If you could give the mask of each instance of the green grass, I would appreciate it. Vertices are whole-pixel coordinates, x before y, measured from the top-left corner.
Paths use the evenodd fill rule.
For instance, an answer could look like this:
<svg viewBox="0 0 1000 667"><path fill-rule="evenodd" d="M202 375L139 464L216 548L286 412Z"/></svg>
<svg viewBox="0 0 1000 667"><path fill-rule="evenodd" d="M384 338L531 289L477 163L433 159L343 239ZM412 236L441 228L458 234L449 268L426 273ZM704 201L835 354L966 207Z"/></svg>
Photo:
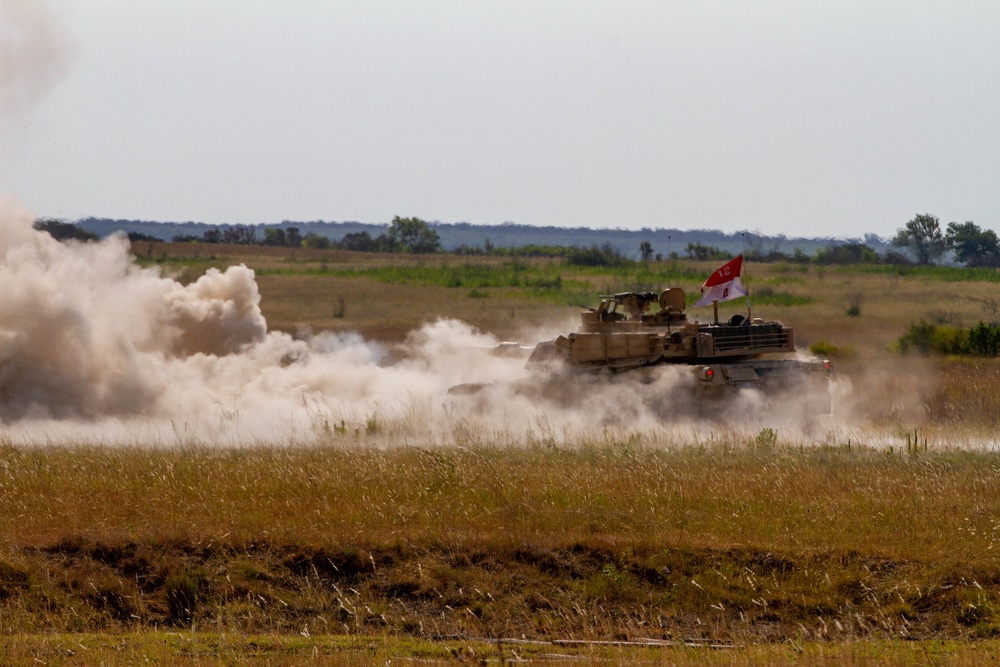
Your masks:
<svg viewBox="0 0 1000 667"><path fill-rule="evenodd" d="M750 291L750 300L752 304L760 306L803 306L813 303L814 299L811 297L796 295L785 292L775 290L769 286L764 286Z"/></svg>
<svg viewBox="0 0 1000 667"><path fill-rule="evenodd" d="M446 639L437 641L383 635L351 636L322 634L290 635L224 633L203 630L117 634L72 634L18 635L0 639L0 659L6 664L72 664L131 665L143 663L190 665L243 664L252 665L384 665L397 662L438 665L531 663L536 664L605 665L666 664L679 666L746 665L862 665L869 666L954 665L973 666L994 664L1000 656L1000 642L875 640L838 642L797 639L778 644L736 646L664 641L658 645L630 645L625 642L591 643L524 642L514 637L505 642L489 638Z"/></svg>
<svg viewBox="0 0 1000 667"><path fill-rule="evenodd" d="M839 273L864 273L911 278L918 278L949 282L980 282L993 283L1000 282L1000 271L992 268L976 268L953 266L907 266L885 265L852 265L850 266L836 266L835 270Z"/></svg>
<svg viewBox="0 0 1000 667"><path fill-rule="evenodd" d="M287 268L263 270L260 275L298 275L320 277L363 278L391 284L414 285L422 287L440 287L452 289L476 290L477 295L488 295L488 290L500 290L506 295L526 299L562 302L567 300L574 301L587 292L590 284L581 280L563 277L560 267L552 263L531 265L515 260L500 263L484 264L466 263L460 264L444 263L440 265L424 264L365 267L318 267L295 269ZM571 293L567 298L564 293Z"/></svg>
<svg viewBox="0 0 1000 667"><path fill-rule="evenodd" d="M351 277L361 276L389 283L460 288L538 288L542 289L585 288L591 284L586 278L595 277L612 277L614 281L624 285L665 285L683 279L703 277L703 271L678 264L652 264L632 263L622 268L590 267L568 267L558 260L537 260L530 263L519 259L470 261L458 262L453 259L414 263L374 266L271 268L261 271L262 275L288 275L292 274ZM566 275L584 278L573 278Z"/></svg>

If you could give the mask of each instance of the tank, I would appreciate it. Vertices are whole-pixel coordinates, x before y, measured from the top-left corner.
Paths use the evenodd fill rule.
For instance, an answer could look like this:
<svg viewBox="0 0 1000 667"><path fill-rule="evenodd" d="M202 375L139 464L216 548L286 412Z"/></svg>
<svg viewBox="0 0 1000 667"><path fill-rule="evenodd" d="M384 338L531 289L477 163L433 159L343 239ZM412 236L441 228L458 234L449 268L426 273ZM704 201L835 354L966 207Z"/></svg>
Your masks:
<svg viewBox="0 0 1000 667"><path fill-rule="evenodd" d="M704 323L689 319L686 312L686 295L682 288L672 287L659 292L625 292L601 297L600 305L583 313L579 330L536 345L527 362L528 367L572 376L579 380L586 378L600 379L632 377L642 382L652 382L666 365L680 365L690 368L696 397L707 401L723 398L742 389L757 389L768 395L785 395L789 392L804 403L803 409L812 414L825 414L831 411L830 381L832 366L828 359L803 358L795 353L794 331L780 322L734 315L727 322L719 323L716 303L714 322Z"/></svg>

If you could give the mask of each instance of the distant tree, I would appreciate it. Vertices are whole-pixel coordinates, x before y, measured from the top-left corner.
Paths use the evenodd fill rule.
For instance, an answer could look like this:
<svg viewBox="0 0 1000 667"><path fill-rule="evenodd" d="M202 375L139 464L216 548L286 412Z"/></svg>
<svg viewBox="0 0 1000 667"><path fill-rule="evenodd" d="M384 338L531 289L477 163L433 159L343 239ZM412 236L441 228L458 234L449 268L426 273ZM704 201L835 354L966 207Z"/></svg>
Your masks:
<svg viewBox="0 0 1000 667"><path fill-rule="evenodd" d="M329 238L321 235L314 232L310 232L303 238L302 243L303 247L318 249L327 249L331 247L331 242Z"/></svg>
<svg viewBox="0 0 1000 667"><path fill-rule="evenodd" d="M490 254L495 256L510 257L546 257L553 258L560 257L564 258L569 257L571 253L579 249L562 246L541 246L533 245L511 246L498 246L491 248Z"/></svg>
<svg viewBox="0 0 1000 667"><path fill-rule="evenodd" d="M227 225L222 231L221 241L222 243L238 245L251 245L255 243L256 239L256 228L252 226L241 224Z"/></svg>
<svg viewBox="0 0 1000 667"><path fill-rule="evenodd" d="M52 218L42 218L36 220L33 225L34 229L46 232L57 240L63 241L67 240L94 241L98 239L98 235L83 229L76 225Z"/></svg>
<svg viewBox="0 0 1000 667"><path fill-rule="evenodd" d="M686 252L689 258L697 260L713 260L730 259L732 255L714 246L705 245L700 243L695 242L693 243L688 243L686 247Z"/></svg>
<svg viewBox="0 0 1000 667"><path fill-rule="evenodd" d="M287 242L285 230L280 228L266 227L264 231L263 245L270 246L285 246Z"/></svg>
<svg viewBox="0 0 1000 667"><path fill-rule="evenodd" d="M744 254L748 260L759 261L764 261L763 259L766 255L764 248L765 239L757 233L751 232L743 232L742 237L745 247Z"/></svg>
<svg viewBox="0 0 1000 667"><path fill-rule="evenodd" d="M791 260L790 256L782 252L777 242L774 243L771 249L765 251L762 241L758 243L752 243L745 253L745 257L747 261L770 263Z"/></svg>
<svg viewBox="0 0 1000 667"><path fill-rule="evenodd" d="M301 247L303 238L298 227L288 227L285 231L286 245L290 247Z"/></svg>
<svg viewBox="0 0 1000 667"><path fill-rule="evenodd" d="M163 242L161 238L152 235L139 232L128 232L127 237L130 242L147 242L156 243Z"/></svg>
<svg viewBox="0 0 1000 667"><path fill-rule="evenodd" d="M913 261L905 254L892 250L887 250L883 255L882 259L885 264L896 266L905 266L912 265Z"/></svg>
<svg viewBox="0 0 1000 667"><path fill-rule="evenodd" d="M389 242L394 246L401 248L406 252L420 254L436 252L440 249L439 236L426 222L418 218L402 218L395 216L389 227L386 235Z"/></svg>
<svg viewBox="0 0 1000 667"><path fill-rule="evenodd" d="M347 250L365 252L376 252L379 248L379 244L377 240L372 238L368 231L362 231L361 232L347 233L338 244L340 248Z"/></svg>
<svg viewBox="0 0 1000 667"><path fill-rule="evenodd" d="M222 233L220 229L216 228L212 228L204 232L202 236L202 240L206 243L215 244L222 242Z"/></svg>
<svg viewBox="0 0 1000 667"><path fill-rule="evenodd" d="M1000 265L1000 240L994 230L984 230L980 228L971 221L963 223L952 222L948 224L945 239L947 248L955 253L955 257L962 263L971 267L995 267Z"/></svg>
<svg viewBox="0 0 1000 667"><path fill-rule="evenodd" d="M816 264L835 264L839 265L860 264L879 264L881 259L876 251L861 242L849 242L851 243L830 244L816 253L815 260Z"/></svg>
<svg viewBox="0 0 1000 667"><path fill-rule="evenodd" d="M946 244L938 218L929 214L919 214L907 223L904 228L900 229L892 240L892 246L908 249L919 264L930 264L939 259L946 249Z"/></svg>
<svg viewBox="0 0 1000 667"><path fill-rule="evenodd" d="M652 260L654 253L653 247L649 241L645 240L640 243L639 249L642 261L644 262L648 262Z"/></svg>

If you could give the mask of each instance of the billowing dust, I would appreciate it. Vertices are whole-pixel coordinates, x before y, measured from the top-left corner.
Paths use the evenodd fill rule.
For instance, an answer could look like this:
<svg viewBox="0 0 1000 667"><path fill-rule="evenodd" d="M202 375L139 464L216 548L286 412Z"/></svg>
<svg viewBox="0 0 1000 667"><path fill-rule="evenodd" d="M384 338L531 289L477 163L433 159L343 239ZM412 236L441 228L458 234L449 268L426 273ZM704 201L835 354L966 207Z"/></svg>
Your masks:
<svg viewBox="0 0 1000 667"><path fill-rule="evenodd" d="M401 346L392 350L354 334L322 334L303 339L267 330L253 271L243 265L210 271L188 285L134 262L125 238L113 237L98 243L61 243L32 227L34 216L8 197L0 202L0 438L10 443L90 443L154 445L283 445L328 442L419 445L450 444L505 445L539 443L561 444L642 441L690 442L716 438L735 429L752 434L768 428L789 436L829 438L830 425L806 418L797 396L767 402L753 391L709 410L691 400L692 373L687 367L668 368L651 384L570 382L525 371L523 356L496 354L497 339L460 321L440 319L411 332Z"/></svg>
<svg viewBox="0 0 1000 667"><path fill-rule="evenodd" d="M76 45L68 30L55 18L54 13L43 1L0 0L0 116L20 114L47 94L53 85L67 73Z"/></svg>

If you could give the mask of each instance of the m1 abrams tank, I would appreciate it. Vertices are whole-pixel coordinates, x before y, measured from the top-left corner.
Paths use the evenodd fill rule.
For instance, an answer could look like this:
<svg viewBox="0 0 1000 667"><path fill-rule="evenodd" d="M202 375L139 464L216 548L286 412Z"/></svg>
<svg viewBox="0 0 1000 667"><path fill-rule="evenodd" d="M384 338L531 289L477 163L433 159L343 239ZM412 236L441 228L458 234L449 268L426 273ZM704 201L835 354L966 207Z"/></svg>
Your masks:
<svg viewBox="0 0 1000 667"><path fill-rule="evenodd" d="M574 377L616 377L625 375L651 383L666 364L688 366L694 377L695 395L702 399L718 399L744 388L761 390L765 395L783 395L787 392L804 401L803 409L810 414L824 414L832 411L829 384L832 366L828 360L794 358L795 346L793 330L778 322L735 315L723 324L718 321L717 302L713 323L705 323L689 320L686 313L686 295L682 289L674 287L660 292L626 292L602 297L600 305L583 313L579 331L537 344L527 362L529 368L555 368ZM654 303L659 308L651 313Z"/></svg>

